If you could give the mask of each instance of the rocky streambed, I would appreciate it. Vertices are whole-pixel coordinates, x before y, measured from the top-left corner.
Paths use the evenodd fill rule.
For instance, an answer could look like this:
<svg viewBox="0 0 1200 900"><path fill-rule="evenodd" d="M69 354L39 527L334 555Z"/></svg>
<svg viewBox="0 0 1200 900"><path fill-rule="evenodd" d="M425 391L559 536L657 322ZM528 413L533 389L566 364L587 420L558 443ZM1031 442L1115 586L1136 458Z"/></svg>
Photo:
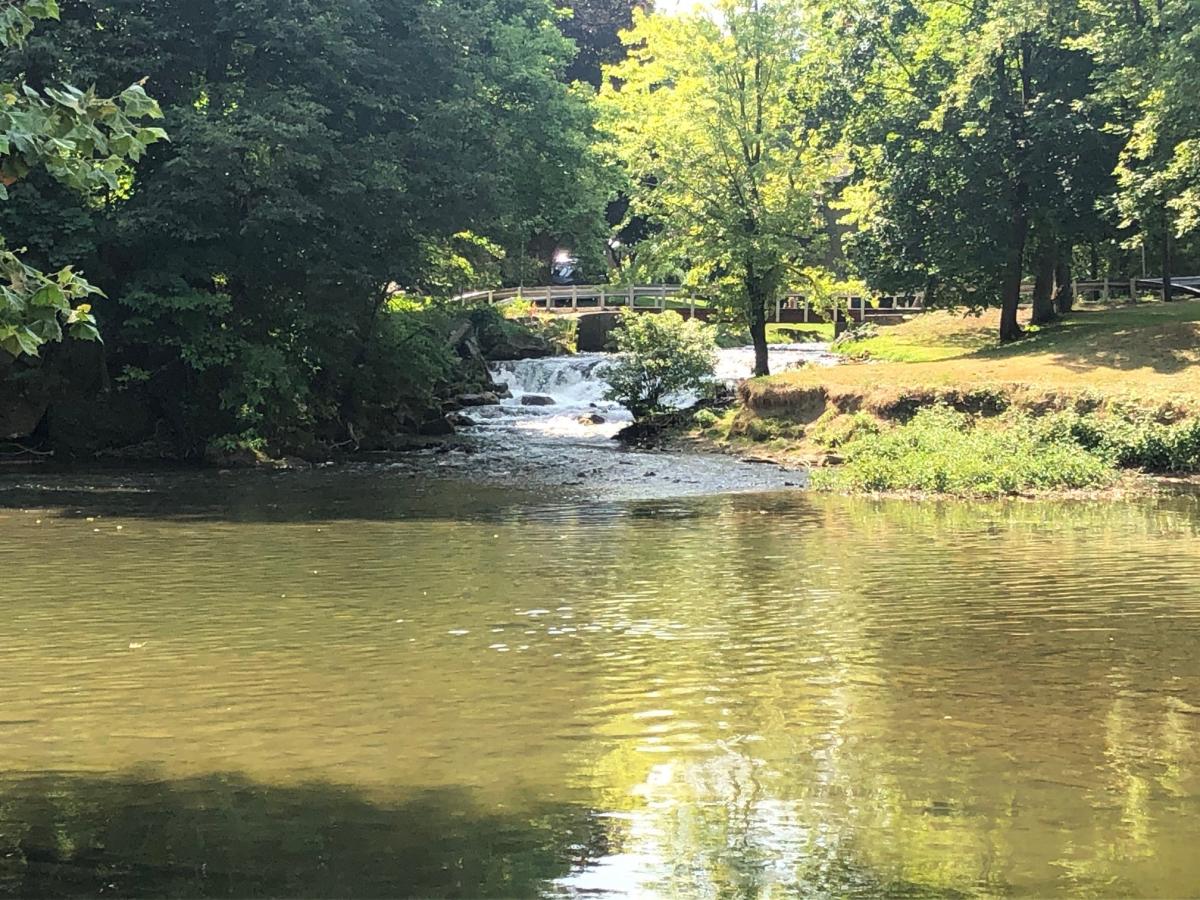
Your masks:
<svg viewBox="0 0 1200 900"><path fill-rule="evenodd" d="M604 397L608 387L603 374L613 358L607 353L587 353L570 356L493 362L490 374L498 390L459 397L458 436L451 443L400 459L395 465L418 474L442 474L482 481L562 488L573 493L614 499L663 497L741 491L773 490L804 485L805 474L770 463L753 463L722 455L666 451L646 451L626 449L614 437L633 420L627 409ZM777 370L799 363L823 365L835 362L823 344L773 346L772 363ZM749 373L753 357L749 347L722 350L717 373L720 379L733 382ZM678 398L684 406L693 398Z"/></svg>

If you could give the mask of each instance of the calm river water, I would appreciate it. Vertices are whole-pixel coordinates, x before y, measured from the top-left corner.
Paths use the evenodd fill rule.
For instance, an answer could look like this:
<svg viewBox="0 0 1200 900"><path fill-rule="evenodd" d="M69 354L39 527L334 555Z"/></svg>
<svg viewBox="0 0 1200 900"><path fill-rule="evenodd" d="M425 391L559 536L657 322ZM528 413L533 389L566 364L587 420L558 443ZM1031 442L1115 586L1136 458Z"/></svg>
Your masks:
<svg viewBox="0 0 1200 900"><path fill-rule="evenodd" d="M923 503L856 500L785 491L610 501L555 487L500 488L450 475L424 478L403 467L277 474L7 475L0 477L0 891L14 894L576 896L598 893L662 897L1038 895L1193 895L1200 891L1200 507L1190 496L1133 503Z"/></svg>

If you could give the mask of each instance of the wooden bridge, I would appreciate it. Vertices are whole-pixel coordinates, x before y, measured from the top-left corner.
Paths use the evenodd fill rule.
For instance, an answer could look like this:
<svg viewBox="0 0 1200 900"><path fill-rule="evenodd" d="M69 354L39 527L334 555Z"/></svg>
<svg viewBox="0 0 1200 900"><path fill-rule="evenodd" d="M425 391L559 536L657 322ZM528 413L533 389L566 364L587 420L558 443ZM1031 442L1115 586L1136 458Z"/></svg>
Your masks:
<svg viewBox="0 0 1200 900"><path fill-rule="evenodd" d="M478 303L490 304L519 299L531 303L536 309L565 314L626 309L648 312L676 311L685 318L707 319L714 311L706 300L689 293L680 285L596 285L542 286L479 291L462 294L452 299L463 304ZM867 298L846 295L839 298L841 307L855 321L887 319L922 312L920 296ZM791 293L777 300L770 321L781 323L823 322L829 319L821 310L829 304L814 305L805 294Z"/></svg>
<svg viewBox="0 0 1200 900"><path fill-rule="evenodd" d="M714 310L708 302L678 285L602 285L541 286L475 291L458 295L454 300L461 303L498 303L519 298L544 311L565 314L626 309L649 312L674 310L686 318L708 319ZM902 296L838 296L838 306L854 321L891 321L924 311L923 294L919 293ZM1143 293L1161 291L1162 279L1153 277L1115 279L1107 277L1099 280L1077 280L1072 283L1075 296L1081 298L1087 293L1104 303L1115 297L1135 298ZM828 320L828 303L814 304L811 297L800 293L790 293L776 301L770 320L777 323L823 322ZM1172 287L1177 293L1200 297L1200 275L1172 278ZM1022 294L1032 295L1033 283L1022 284Z"/></svg>

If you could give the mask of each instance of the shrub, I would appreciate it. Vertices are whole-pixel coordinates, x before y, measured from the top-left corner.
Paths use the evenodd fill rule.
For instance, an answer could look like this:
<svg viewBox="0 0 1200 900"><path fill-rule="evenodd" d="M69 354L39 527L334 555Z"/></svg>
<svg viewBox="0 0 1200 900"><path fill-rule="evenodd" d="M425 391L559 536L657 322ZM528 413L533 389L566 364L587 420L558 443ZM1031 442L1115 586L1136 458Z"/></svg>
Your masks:
<svg viewBox="0 0 1200 900"><path fill-rule="evenodd" d="M869 414L861 411L848 415L841 415L836 408L830 408L814 423L808 433L813 443L831 449L838 449L860 436L878 434L881 430L881 423Z"/></svg>
<svg viewBox="0 0 1200 900"><path fill-rule="evenodd" d="M627 311L614 337L622 357L606 369L605 375L610 386L605 397L624 405L637 420L667 409L671 400L685 394L702 392L713 382L716 362L716 344L713 330L698 320L684 320L678 313L669 311L658 314L637 314Z"/></svg>
<svg viewBox="0 0 1200 900"><path fill-rule="evenodd" d="M1102 416L1069 411L1046 418L1039 426L1046 435L1066 437L1113 465L1122 468L1134 468L1157 473L1187 473L1200 471L1200 420L1193 419L1175 424L1166 424L1136 413Z"/></svg>
<svg viewBox="0 0 1200 900"><path fill-rule="evenodd" d="M820 470L814 476L814 486L826 489L846 489L872 492L913 491L981 496L995 496L1032 491L1092 488L1110 485L1117 475L1112 463L1085 448L1062 429L1049 428L1026 415L1010 414L999 419L980 421L942 404L919 410L909 423L879 434L863 433L850 440L844 447L845 462L840 468Z"/></svg>

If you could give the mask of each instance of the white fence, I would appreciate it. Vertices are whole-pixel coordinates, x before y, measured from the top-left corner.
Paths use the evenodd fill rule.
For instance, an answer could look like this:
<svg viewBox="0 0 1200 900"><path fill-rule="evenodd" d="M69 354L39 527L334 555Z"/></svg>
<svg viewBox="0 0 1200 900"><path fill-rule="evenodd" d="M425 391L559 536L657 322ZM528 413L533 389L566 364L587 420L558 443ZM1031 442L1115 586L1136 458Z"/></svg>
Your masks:
<svg viewBox="0 0 1200 900"><path fill-rule="evenodd" d="M464 304L481 302L491 304L519 298L538 308L560 313L628 308L638 310L655 311L671 308L691 316L706 315L710 305L702 298L686 292L680 285L655 285L590 285L544 286L478 291L462 294L452 299ZM885 305L858 297L845 296L840 298L842 309L848 309L855 318L878 318L922 312L920 295L906 297L885 298ZM822 315L806 295L795 293L776 300L774 320L796 322L823 321Z"/></svg>

